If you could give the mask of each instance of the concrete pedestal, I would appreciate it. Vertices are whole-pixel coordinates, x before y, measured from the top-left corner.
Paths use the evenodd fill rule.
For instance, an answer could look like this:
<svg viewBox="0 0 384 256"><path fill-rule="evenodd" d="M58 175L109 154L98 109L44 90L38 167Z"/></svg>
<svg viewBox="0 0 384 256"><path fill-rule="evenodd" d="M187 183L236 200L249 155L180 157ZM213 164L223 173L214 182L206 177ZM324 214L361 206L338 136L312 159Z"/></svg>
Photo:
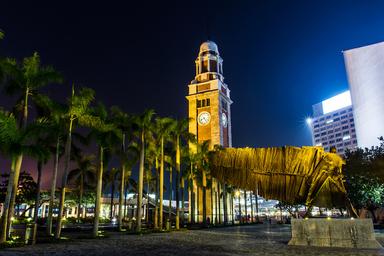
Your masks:
<svg viewBox="0 0 384 256"><path fill-rule="evenodd" d="M288 245L310 246L331 247L367 248L382 248L382 246L376 241L372 221L371 219L292 219L291 223L292 229L292 237Z"/></svg>

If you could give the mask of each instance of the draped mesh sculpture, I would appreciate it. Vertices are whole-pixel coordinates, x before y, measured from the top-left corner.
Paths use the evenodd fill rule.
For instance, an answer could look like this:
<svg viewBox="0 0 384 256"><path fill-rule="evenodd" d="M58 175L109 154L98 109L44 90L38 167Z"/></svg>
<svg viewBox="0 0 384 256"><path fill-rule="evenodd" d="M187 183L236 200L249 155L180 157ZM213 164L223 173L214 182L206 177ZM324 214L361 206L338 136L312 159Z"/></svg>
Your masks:
<svg viewBox="0 0 384 256"><path fill-rule="evenodd" d="M329 208L336 207L346 207L354 217L356 213L346 195L346 191L343 180L342 167L344 163L343 159L336 154L326 152L320 147L276 147L274 148L227 148L214 152L211 157L211 175L221 181L243 189L252 190L258 190L258 194L267 199L273 199L285 202L291 204L304 204L310 208L313 206L325 207Z"/></svg>

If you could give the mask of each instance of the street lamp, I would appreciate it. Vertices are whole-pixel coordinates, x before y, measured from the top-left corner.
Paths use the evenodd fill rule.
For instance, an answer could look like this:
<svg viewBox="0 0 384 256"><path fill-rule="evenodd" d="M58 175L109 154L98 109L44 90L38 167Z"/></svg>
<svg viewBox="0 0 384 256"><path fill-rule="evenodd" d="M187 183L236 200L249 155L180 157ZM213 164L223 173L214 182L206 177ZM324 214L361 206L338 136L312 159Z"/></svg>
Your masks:
<svg viewBox="0 0 384 256"><path fill-rule="evenodd" d="M305 121L306 121L307 125L310 126L312 125L312 118L311 117L307 117Z"/></svg>

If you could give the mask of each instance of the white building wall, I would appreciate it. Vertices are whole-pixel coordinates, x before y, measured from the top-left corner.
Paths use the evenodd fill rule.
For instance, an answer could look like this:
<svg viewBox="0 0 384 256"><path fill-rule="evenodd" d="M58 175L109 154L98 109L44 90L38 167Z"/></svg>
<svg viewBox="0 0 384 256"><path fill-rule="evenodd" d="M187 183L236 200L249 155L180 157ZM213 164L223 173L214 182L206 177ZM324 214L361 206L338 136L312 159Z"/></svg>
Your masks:
<svg viewBox="0 0 384 256"><path fill-rule="evenodd" d="M375 145L379 145L378 137L384 136L384 42L349 50L343 52L346 69L351 93L355 122L358 146L361 147L370 147Z"/></svg>

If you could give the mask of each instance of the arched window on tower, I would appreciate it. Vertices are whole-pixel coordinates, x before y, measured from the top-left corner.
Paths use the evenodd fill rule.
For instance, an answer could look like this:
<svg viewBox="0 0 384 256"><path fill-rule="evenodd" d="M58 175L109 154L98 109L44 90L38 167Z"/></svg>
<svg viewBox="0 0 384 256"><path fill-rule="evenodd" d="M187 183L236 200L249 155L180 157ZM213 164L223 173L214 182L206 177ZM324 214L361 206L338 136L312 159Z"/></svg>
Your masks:
<svg viewBox="0 0 384 256"><path fill-rule="evenodd" d="M208 60L203 60L202 65L201 73L209 72L208 71Z"/></svg>
<svg viewBox="0 0 384 256"><path fill-rule="evenodd" d="M217 65L217 61L213 60L209 60L210 62L210 72L218 72Z"/></svg>

